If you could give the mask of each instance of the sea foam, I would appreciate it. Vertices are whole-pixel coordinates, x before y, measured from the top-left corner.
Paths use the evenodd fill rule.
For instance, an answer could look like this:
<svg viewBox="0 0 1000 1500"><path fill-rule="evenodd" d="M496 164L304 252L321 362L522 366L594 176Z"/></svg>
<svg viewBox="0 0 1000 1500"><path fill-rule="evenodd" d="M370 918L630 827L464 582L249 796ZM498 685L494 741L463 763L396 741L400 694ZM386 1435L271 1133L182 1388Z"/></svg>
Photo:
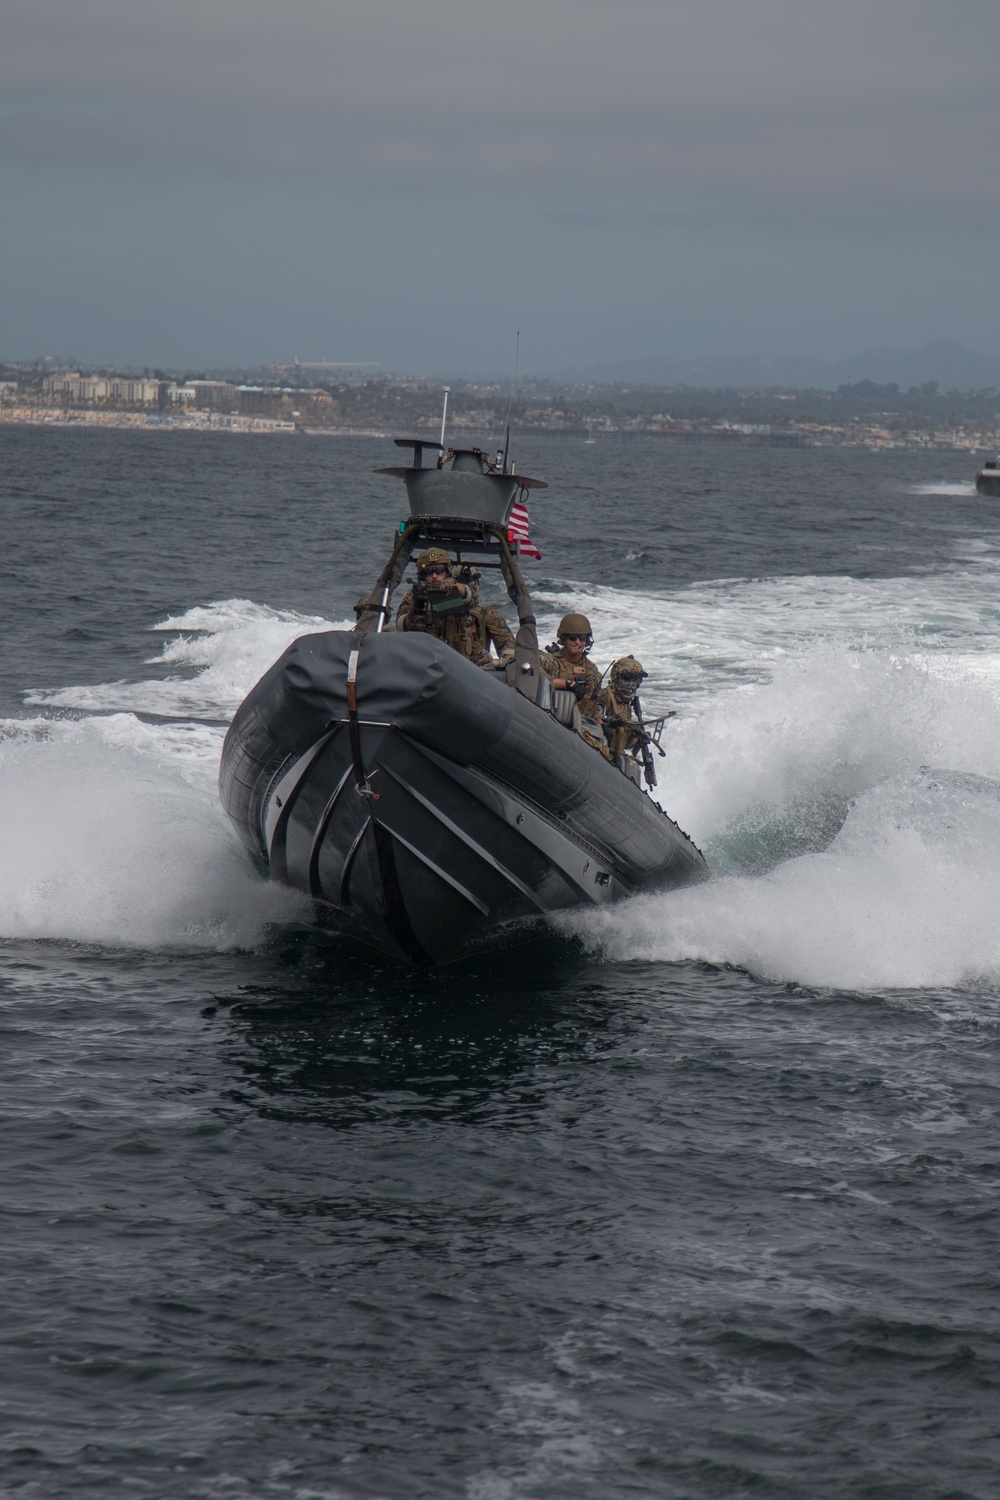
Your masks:
<svg viewBox="0 0 1000 1500"><path fill-rule="evenodd" d="M557 925L612 959L709 960L800 983L852 988L992 983L1000 968L992 915L999 897L1000 661L992 637L992 569L918 580L800 579L724 580L657 596L596 587L587 598L602 664L630 650L649 665L646 711L676 706L658 765L660 802L705 851L714 876L710 884L563 918ZM225 722L252 683L295 636L332 625L327 621L234 599L190 610L155 627L169 637L155 661L160 677L28 695L44 716L8 724L0 741L0 817L7 832L0 870L0 919L5 936L78 938L115 944L225 946L256 943L271 923L296 922L308 913L299 896L261 880L219 809L215 784ZM543 628L551 628L580 593L569 584L540 592Z"/></svg>
<svg viewBox="0 0 1000 1500"><path fill-rule="evenodd" d="M1000 898L1000 784L926 772L914 778L893 778L853 802L843 827L824 851L796 857L757 877L726 877L673 893L636 898L596 914L562 917L557 925L609 960L703 961L743 968L761 977L824 988L869 991L885 989L1000 985L1000 935L994 918Z"/></svg>

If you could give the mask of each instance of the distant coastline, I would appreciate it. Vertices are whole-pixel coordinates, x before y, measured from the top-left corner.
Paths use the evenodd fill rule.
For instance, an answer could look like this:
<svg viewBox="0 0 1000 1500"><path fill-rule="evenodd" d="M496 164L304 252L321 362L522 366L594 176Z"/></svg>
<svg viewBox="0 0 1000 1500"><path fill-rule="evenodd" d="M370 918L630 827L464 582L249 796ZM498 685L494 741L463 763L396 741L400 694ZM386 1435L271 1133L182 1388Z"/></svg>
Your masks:
<svg viewBox="0 0 1000 1500"><path fill-rule="evenodd" d="M507 419L519 436L560 437L591 442L645 440L684 445L754 448L836 448L995 454L1000 448L1000 387L942 391L933 380L903 390L897 383L854 382L835 389L656 386L644 384L565 383L522 378L513 390L509 380L451 381L447 435L452 444L489 446L497 441ZM54 369L49 361L29 365L0 364L0 426L380 438L411 434L438 435L444 387L440 381L400 375L324 374L325 383L306 385L301 380L306 368L188 373L155 371Z"/></svg>
<svg viewBox="0 0 1000 1500"><path fill-rule="evenodd" d="M973 433L952 429L901 434L876 423L853 422L849 428L827 424L798 423L795 430L769 430L767 424L695 421L666 427L632 422L620 424L606 423L597 430L590 426L525 424L517 430L536 437L606 441L655 441L673 445L754 448L843 448L876 450L966 452L972 456L1000 452L1000 430ZM0 426L84 430L125 430L134 432L227 433L238 435L292 435L328 438L389 438L400 429L386 425L313 425L287 419L213 411L187 411L177 415L137 411L83 410L37 406L0 405ZM484 442L483 429L488 422L452 430L453 441ZM435 435L432 423L410 423L413 430Z"/></svg>
<svg viewBox="0 0 1000 1500"><path fill-rule="evenodd" d="M257 433L294 432L299 429L294 421L263 417L221 413L213 411L189 411L177 416L138 411L78 410L50 407L28 406L0 406L0 425L34 426L68 428L105 428L158 431L227 431L241 433Z"/></svg>

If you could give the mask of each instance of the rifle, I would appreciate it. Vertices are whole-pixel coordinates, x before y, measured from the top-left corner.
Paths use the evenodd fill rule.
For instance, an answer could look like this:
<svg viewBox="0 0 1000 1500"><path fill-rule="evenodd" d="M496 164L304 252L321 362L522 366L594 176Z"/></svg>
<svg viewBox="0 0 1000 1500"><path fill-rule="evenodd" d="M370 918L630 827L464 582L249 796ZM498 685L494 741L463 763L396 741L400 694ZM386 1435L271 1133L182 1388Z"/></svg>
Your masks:
<svg viewBox="0 0 1000 1500"><path fill-rule="evenodd" d="M676 716L676 711L671 711L652 719L643 718L640 700L637 693L633 700L635 719L607 718L603 721L606 726L614 728L628 728L634 731L640 739L639 755L643 768L643 772L648 785L653 788L657 784L651 746L655 747L662 759L666 754L660 742L664 726L668 720Z"/></svg>
<svg viewBox="0 0 1000 1500"><path fill-rule="evenodd" d="M471 592L464 596L460 594L454 580L446 590L431 588L427 582L417 579L412 585L413 606L412 613L425 617L429 612L437 616L462 609L469 610L471 602ZM416 628L427 628L425 624Z"/></svg>

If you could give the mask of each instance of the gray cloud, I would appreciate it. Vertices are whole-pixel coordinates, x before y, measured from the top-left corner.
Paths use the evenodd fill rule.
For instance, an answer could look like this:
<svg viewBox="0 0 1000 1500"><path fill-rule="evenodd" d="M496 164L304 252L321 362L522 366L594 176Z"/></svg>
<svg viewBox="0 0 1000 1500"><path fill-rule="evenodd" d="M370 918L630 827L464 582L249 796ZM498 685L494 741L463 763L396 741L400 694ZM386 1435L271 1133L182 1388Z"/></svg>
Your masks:
<svg viewBox="0 0 1000 1500"><path fill-rule="evenodd" d="M574 211L601 214L600 199L628 194L672 222L742 219L878 225L950 220L993 225L1000 210L999 104L994 77L1000 10L992 0L755 0L617 0L511 0L503 9L483 0L336 0L170 0L6 0L0 35L0 86L8 103L0 121L0 154L13 163L322 180L367 185L477 185L484 196L517 190L584 200Z"/></svg>
<svg viewBox="0 0 1000 1500"><path fill-rule="evenodd" d="M1000 340L994 249L1000 214L997 90L993 76L1000 26L998 0L615 0L223 0L0 0L0 280L18 292L5 305L6 353L76 349L80 357L166 364L255 362L293 353L375 359L392 368L490 369L520 327L524 369L653 356L782 352L844 357L872 343L920 344L947 335L982 348Z"/></svg>

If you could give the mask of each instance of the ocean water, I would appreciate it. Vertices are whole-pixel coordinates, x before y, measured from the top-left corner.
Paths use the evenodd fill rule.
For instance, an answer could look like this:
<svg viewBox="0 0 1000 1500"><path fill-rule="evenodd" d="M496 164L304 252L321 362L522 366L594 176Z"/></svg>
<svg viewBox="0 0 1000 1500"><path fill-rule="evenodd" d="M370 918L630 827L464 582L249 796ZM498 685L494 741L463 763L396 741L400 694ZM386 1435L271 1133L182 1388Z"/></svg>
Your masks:
<svg viewBox="0 0 1000 1500"><path fill-rule="evenodd" d="M1000 509L971 488L973 462L959 455L676 449L652 443L521 442L518 466L551 482L532 498L536 600L547 629L569 605L591 614L600 666L629 649L648 667L646 708L675 709L658 766L662 802L705 850L714 879L693 889L559 920L547 945L428 976L412 974L314 931L298 897L258 879L215 801L217 758L229 716L253 681L295 635L341 621L376 573L401 508L396 484L370 473L394 451L380 441L0 429L2 660L0 664L0 1162L4 1245L0 1332L0 1496L196 1498L200 1500L507 1500L755 1497L952 1500L1000 1493L1000 1094Z"/></svg>

